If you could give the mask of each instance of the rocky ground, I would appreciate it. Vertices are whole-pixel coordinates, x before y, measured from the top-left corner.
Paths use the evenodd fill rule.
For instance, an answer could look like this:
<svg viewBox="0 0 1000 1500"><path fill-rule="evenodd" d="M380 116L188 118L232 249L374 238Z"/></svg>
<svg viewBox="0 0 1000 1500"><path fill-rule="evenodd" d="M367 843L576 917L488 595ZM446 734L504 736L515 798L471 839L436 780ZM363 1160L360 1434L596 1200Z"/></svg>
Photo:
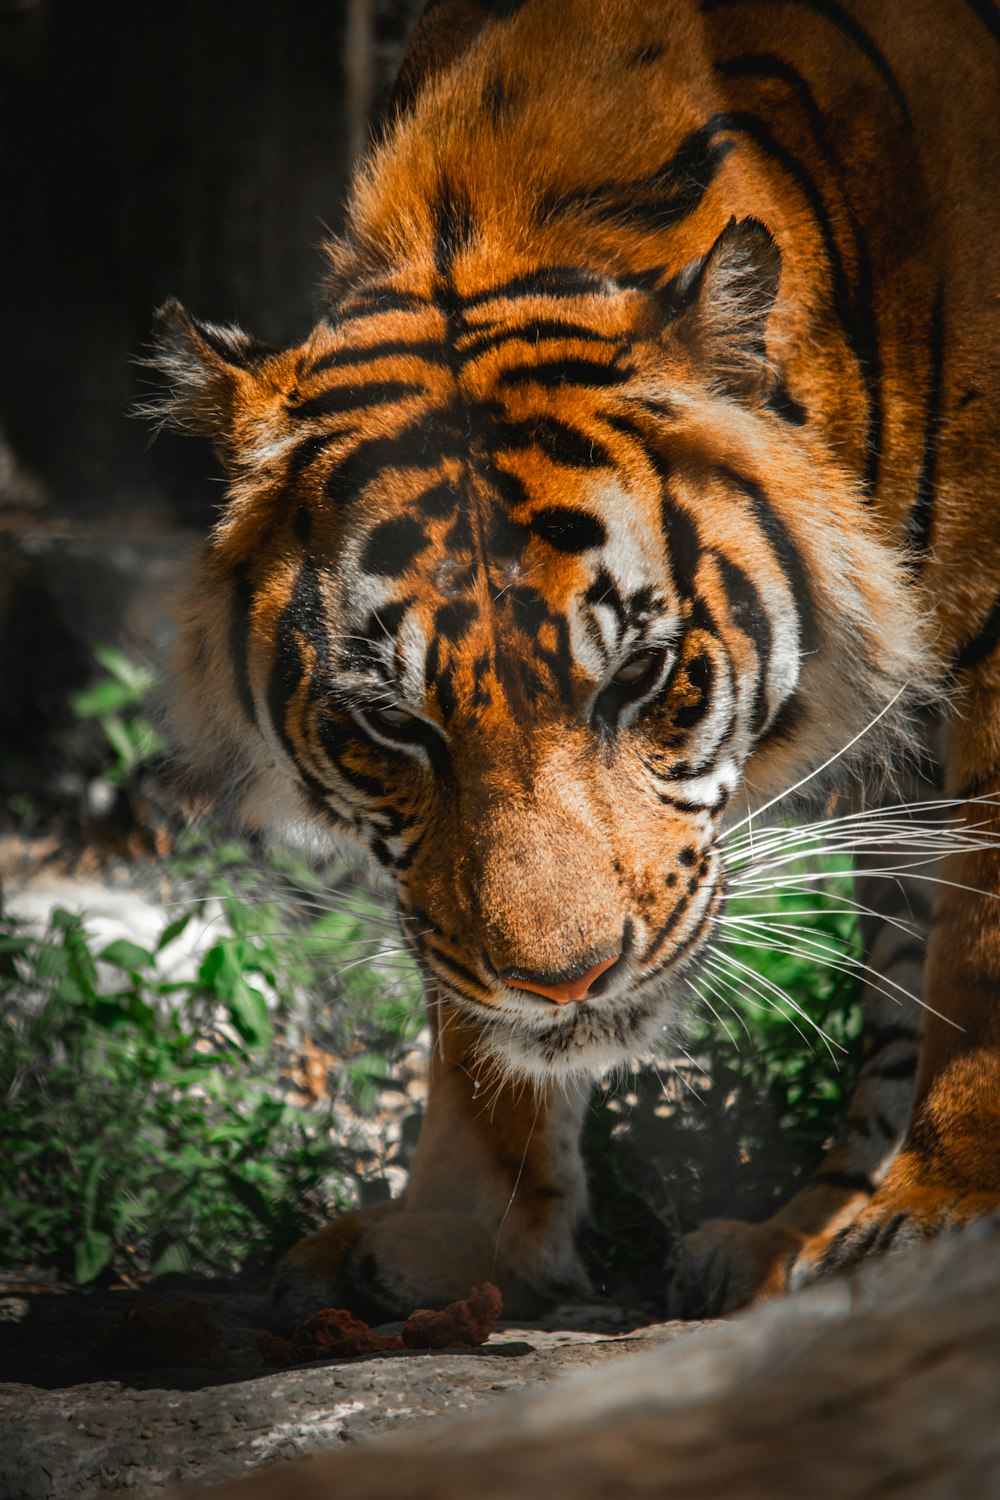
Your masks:
<svg viewBox="0 0 1000 1500"><path fill-rule="evenodd" d="M240 1476L256 1466L354 1444L452 1412L468 1411L505 1394L547 1383L556 1377L696 1334L697 1323L624 1330L613 1308L559 1308L538 1328L499 1324L482 1349L395 1354L322 1362L278 1372L269 1369L255 1350L258 1333L269 1321L262 1290L179 1278L148 1293L52 1290L9 1279L0 1291L0 1497L4 1500L80 1500L123 1489L155 1496L181 1482L217 1481ZM195 1350L217 1368L178 1363L148 1367L150 1348L136 1346L128 1312L151 1304L183 1310L193 1297L211 1305L209 1317L219 1330L220 1344Z"/></svg>
<svg viewBox="0 0 1000 1500"><path fill-rule="evenodd" d="M253 1350L266 1311L261 1294L232 1286L176 1285L156 1296L179 1307L193 1294L211 1297L226 1356L219 1368L113 1369L123 1336L108 1334L136 1294L62 1293L9 1284L0 1301L0 1496L5 1500L82 1500L125 1489L144 1496L199 1493L206 1482L226 1481L217 1500L466 1500L596 1500L712 1496L743 1500L994 1500L1000 1492L1000 1225L996 1221L727 1321L615 1330L607 1308L558 1309L538 1328L499 1325L482 1349L378 1355L268 1373Z"/></svg>
<svg viewBox="0 0 1000 1500"><path fill-rule="evenodd" d="M696 1495L741 1500L991 1500L1000 1495L1000 1240L996 1221L921 1249L675 1340L663 1329L660 1347L560 1379L544 1389L497 1397L494 1404L368 1444L347 1445L297 1466L275 1465L213 1494L213 1500L444 1500L557 1500L689 1500Z"/></svg>

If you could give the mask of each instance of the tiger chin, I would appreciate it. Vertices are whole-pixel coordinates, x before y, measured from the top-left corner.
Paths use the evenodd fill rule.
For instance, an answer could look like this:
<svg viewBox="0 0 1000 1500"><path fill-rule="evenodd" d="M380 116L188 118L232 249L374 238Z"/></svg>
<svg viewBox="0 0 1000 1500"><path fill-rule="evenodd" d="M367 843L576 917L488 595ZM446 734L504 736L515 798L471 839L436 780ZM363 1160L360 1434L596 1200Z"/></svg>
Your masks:
<svg viewBox="0 0 1000 1500"><path fill-rule="evenodd" d="M326 314L299 347L276 350L168 304L158 315L159 418L211 440L228 477L227 501L188 590L178 654L174 729L183 754L250 828L292 827L358 849L395 888L402 934L425 979L433 1037L429 1107L404 1198L336 1221L291 1251L280 1276L279 1305L288 1320L329 1302L387 1315L450 1299L492 1276L513 1315L587 1285L574 1239L588 1208L578 1140L589 1080L673 1036L726 914L727 831L803 782L826 787L904 763L916 710L953 716L939 767L950 799L983 832L976 850L956 842L941 870L927 955L873 957L862 1067L843 1133L812 1180L766 1225L712 1224L688 1241L693 1264L719 1271L734 1307L990 1211L1000 1202L1000 944L990 904L1000 890L996 819L1000 616L997 273L995 51L976 8L926 3L911 28L892 3L776 7L748 0L481 3L437 0L417 26L385 130L356 170L343 234L330 244ZM943 70L935 90L927 58L976 57L960 101ZM919 974L901 986L892 965L916 962Z"/></svg>

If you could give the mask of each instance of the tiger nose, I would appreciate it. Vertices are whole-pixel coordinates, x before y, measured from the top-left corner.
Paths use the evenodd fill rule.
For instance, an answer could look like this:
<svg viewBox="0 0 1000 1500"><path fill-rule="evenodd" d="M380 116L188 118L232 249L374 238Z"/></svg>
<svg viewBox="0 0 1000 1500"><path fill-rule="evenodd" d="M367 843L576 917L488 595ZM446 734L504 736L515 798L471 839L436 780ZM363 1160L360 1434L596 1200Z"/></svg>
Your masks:
<svg viewBox="0 0 1000 1500"><path fill-rule="evenodd" d="M619 952L592 967L581 975L574 976L539 973L515 969L501 970L500 975L509 986L540 995L561 1005L586 999L595 981L620 960Z"/></svg>

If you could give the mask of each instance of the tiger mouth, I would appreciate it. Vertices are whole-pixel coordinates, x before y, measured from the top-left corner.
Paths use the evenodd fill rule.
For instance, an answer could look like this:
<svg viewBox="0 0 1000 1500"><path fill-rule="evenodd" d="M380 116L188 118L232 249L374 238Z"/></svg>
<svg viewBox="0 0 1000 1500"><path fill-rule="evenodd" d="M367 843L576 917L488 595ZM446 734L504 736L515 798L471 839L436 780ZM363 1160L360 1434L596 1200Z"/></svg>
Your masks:
<svg viewBox="0 0 1000 1500"><path fill-rule="evenodd" d="M523 992L509 989L503 997L487 1005L435 983L435 988L475 1024L480 1033L482 1054L519 1074L540 1078L577 1074L593 1078L658 1049L668 1035L680 1029L689 1004L686 991L700 967L716 905L713 900L703 922L698 924L698 941L646 974L635 974L601 994L567 1005L529 999Z"/></svg>
<svg viewBox="0 0 1000 1500"><path fill-rule="evenodd" d="M474 1018L482 1033L482 1051L519 1073L540 1077L577 1073L595 1078L615 1066L649 1052L680 1019L683 1005L677 985L663 980L639 993L634 992L627 998L586 1000L567 1007L554 1006L534 1013L514 1015L498 1009L475 1008ZM469 1002L460 1003L465 1015L474 1014Z"/></svg>
<svg viewBox="0 0 1000 1500"><path fill-rule="evenodd" d="M424 950L421 959L431 994L451 1003L480 1031L482 1052L517 1073L540 1077L574 1074L594 1077L657 1049L669 1033L679 1029L694 988L693 980L710 946L718 914L725 901L726 883L724 876L702 887L703 900L693 902L688 930L665 945L657 933L647 936L644 968L635 961L635 950L608 970L606 980L583 999L563 1004L501 983L487 987L478 974L464 968L462 977L475 982L466 988L449 981L448 968L457 965L432 947Z"/></svg>

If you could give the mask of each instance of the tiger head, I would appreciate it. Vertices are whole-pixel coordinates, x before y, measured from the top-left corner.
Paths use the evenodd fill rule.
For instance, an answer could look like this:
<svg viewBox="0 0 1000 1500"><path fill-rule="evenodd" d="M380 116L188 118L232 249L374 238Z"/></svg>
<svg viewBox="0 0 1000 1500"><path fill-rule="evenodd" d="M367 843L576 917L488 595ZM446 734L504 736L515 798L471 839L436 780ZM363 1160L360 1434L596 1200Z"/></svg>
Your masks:
<svg viewBox="0 0 1000 1500"><path fill-rule="evenodd" d="M162 310L160 363L173 383L165 415L212 438L229 475L229 497L187 602L178 724L190 754L232 795L244 824L303 821L361 846L395 881L403 933L434 997L454 1004L480 1028L484 1051L533 1076L596 1072L645 1050L671 1020L710 941L725 899L724 828L840 750L906 683L919 680L925 646L896 552L879 534L859 492L790 401L765 353L765 328L778 300L782 260L772 235L757 220L729 221L707 251L655 286L642 276L531 263L479 269L468 259L453 205L441 204L433 254L396 269L366 270L340 289L327 317L300 348L273 352L234 330L194 321L175 303Z"/></svg>

